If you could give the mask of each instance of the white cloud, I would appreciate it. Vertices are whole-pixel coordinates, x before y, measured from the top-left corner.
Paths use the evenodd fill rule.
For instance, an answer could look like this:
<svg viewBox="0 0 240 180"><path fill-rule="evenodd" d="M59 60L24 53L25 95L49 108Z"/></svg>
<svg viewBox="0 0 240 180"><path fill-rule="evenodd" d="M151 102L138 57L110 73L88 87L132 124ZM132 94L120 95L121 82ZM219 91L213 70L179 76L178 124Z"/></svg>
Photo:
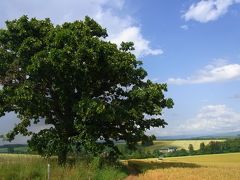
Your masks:
<svg viewBox="0 0 240 180"><path fill-rule="evenodd" d="M161 128L150 128L152 129L146 133L150 134L154 134L158 136L169 136L180 137L184 136L189 137L190 135L195 136L211 135L223 133L236 132L240 131L240 112L237 112L223 104L218 104L216 105L207 105L201 108L197 114L187 120L181 120L175 121L171 123L163 129Z"/></svg>
<svg viewBox="0 0 240 180"><path fill-rule="evenodd" d="M180 26L181 29L185 30L189 30L189 26L185 24L185 25Z"/></svg>
<svg viewBox="0 0 240 180"><path fill-rule="evenodd" d="M169 84L175 84L179 85L186 84L199 84L203 83L220 82L240 78L240 64L224 64L214 63L216 64L211 64L204 67L204 68L193 75L185 78L169 78L168 81Z"/></svg>
<svg viewBox="0 0 240 180"><path fill-rule="evenodd" d="M239 131L240 129L240 113L233 110L229 108L225 105L209 105L202 107L200 111L195 117L188 121L183 124L185 125L180 126L179 129L183 129L183 131L187 132L190 134L196 133L194 134L208 133L210 134L228 132Z"/></svg>
<svg viewBox="0 0 240 180"><path fill-rule="evenodd" d="M81 20L87 15L93 18L101 24L102 26L107 28L109 36L107 40L109 40L119 44L123 41L134 41L136 50L134 52L136 56L154 55L158 55L164 52L160 49L154 49L150 47L150 42L146 39L142 35L140 26L135 22L134 18L125 14L121 14L121 11L124 7L125 0L53 0L49 1L45 0L38 0L34 1L30 0L10 0L2 0L0 3L0 27L4 27L4 21L11 19L17 18L25 14L26 14L30 17L44 18L48 17L56 24L60 24L67 21Z"/></svg>
<svg viewBox="0 0 240 180"><path fill-rule="evenodd" d="M133 26L125 29L119 34L114 38L111 41L119 45L123 41L130 41L135 42L135 54L136 56L153 55L158 55L163 53L164 52L160 49L153 49L149 48L149 46L150 42L148 40L144 39L140 31L140 28L138 27Z"/></svg>
<svg viewBox="0 0 240 180"><path fill-rule="evenodd" d="M185 14L184 13L183 17L186 21L193 20L198 21L202 23L206 23L207 22L216 20L220 17L227 13L230 6L232 5L240 2L239 0L201 0L197 3L192 4Z"/></svg>

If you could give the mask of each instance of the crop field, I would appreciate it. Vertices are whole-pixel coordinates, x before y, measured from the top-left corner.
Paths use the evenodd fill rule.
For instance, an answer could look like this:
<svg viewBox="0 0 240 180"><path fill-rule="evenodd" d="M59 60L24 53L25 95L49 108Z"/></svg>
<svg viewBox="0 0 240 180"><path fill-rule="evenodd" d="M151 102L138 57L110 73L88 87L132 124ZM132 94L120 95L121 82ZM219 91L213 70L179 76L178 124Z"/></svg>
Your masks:
<svg viewBox="0 0 240 180"><path fill-rule="evenodd" d="M200 143L204 142L206 146L210 141L225 141L223 140L160 140L158 141L154 141L154 145L153 146L145 147L146 150L150 151L164 147L177 147L178 149L182 149L182 148L187 150L190 143L191 144L192 144L195 150L198 150L200 147Z"/></svg>
<svg viewBox="0 0 240 180"><path fill-rule="evenodd" d="M0 154L0 180L11 179L17 180L24 179L47 179L47 164L49 163L51 166L50 178L54 180L61 179L68 180L70 176L72 180L83 179L83 180L87 179L110 180L120 179L131 180L154 180L158 179L177 180L203 180L240 180L240 153L229 153L225 154L215 154L209 155L189 156L165 158L159 160L155 158L123 160L123 164L128 165L128 170L135 174L128 176L128 172L120 166L113 167L109 166L98 168L98 161L94 160L89 163L85 161L78 161L74 164L63 167L58 166L55 157L49 159L44 159L37 155Z"/></svg>
<svg viewBox="0 0 240 180"><path fill-rule="evenodd" d="M240 153L229 153L227 154L201 155L197 156L175 157L170 158L166 158L162 160L153 159L137 160L129 160L128 164L133 167L143 172L136 176L131 176L127 179L152 180L159 179L176 180L174 179L183 180L200 180L204 179L211 180L240 180Z"/></svg>

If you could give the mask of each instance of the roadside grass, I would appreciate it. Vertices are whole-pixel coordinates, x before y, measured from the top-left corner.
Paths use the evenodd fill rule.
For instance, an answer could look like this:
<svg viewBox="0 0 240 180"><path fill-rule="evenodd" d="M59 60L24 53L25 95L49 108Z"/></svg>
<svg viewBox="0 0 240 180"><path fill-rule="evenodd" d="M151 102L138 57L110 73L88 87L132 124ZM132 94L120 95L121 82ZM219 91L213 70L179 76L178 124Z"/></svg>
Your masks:
<svg viewBox="0 0 240 180"><path fill-rule="evenodd" d="M45 179L47 175L45 161L38 156L23 155L5 154L1 154L0 157L0 177L7 180L14 179L39 179L43 178Z"/></svg>
<svg viewBox="0 0 240 180"><path fill-rule="evenodd" d="M50 160L44 159L39 156L35 155L20 155L0 154L0 179L7 180L18 180L27 179L32 180L43 179L47 179L47 164L49 163L51 168L50 179L53 180L70 180L68 179L74 180L81 179L85 180L93 179L100 180L104 179L108 180L123 179L128 175L126 170L123 166L119 164L111 166L104 165L100 166L98 158L90 162L85 161L87 160L78 161L74 164L70 165L70 164L63 167L58 166L56 158L51 158Z"/></svg>

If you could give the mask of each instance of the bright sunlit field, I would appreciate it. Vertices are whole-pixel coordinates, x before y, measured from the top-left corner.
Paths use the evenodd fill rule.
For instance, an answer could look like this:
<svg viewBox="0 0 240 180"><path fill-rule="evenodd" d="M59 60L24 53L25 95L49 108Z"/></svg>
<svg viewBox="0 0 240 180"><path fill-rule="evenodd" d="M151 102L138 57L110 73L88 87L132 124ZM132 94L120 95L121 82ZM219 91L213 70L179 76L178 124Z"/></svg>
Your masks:
<svg viewBox="0 0 240 180"><path fill-rule="evenodd" d="M195 150L198 150L200 147L200 143L202 143L202 142L206 145L211 141L226 141L224 140L157 140L159 141L154 141L154 145L152 146L146 147L145 149L150 151L153 150L158 149L164 147L171 147L169 146L177 147L179 149L188 149L189 144L192 144Z"/></svg>
<svg viewBox="0 0 240 180"><path fill-rule="evenodd" d="M204 155L196 156L178 157L166 158L162 160L153 159L137 160L129 160L129 164L136 167L136 168L141 169L143 173L142 173L137 176L133 176L132 179L149 180L161 179L176 180L176 179L181 180L191 179L198 180L206 179L211 180L240 180L240 153L227 153L229 154L224 154Z"/></svg>
<svg viewBox="0 0 240 180"><path fill-rule="evenodd" d="M70 176L73 179L92 179L107 180L124 179L127 177L127 179L152 180L164 179L171 180L200 180L204 179L213 180L240 180L240 153L230 153L226 154L222 154L204 155L194 156L176 157L166 158L159 160L155 158L145 159L135 159L122 161L139 174L127 176L128 172L122 170L118 167L104 167L100 169L97 166L99 162L95 161L88 163L81 161L73 165L69 165L65 167L61 167L57 165L56 158L51 158L51 160L44 159L36 155L22 155L0 154L0 179L14 179L18 180L23 179L47 179L47 164L50 163L51 167L51 179L69 179Z"/></svg>

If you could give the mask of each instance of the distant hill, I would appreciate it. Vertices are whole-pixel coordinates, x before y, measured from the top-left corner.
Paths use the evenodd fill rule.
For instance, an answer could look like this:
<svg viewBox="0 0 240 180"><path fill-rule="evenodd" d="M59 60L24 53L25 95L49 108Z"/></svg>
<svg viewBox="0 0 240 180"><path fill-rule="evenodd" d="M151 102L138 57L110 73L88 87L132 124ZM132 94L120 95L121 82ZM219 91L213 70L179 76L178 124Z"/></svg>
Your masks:
<svg viewBox="0 0 240 180"><path fill-rule="evenodd" d="M28 146L25 144L3 144L5 145L1 145L0 148L0 153L27 153L28 150Z"/></svg>
<svg viewBox="0 0 240 180"><path fill-rule="evenodd" d="M240 131L236 131L234 132L218 133L214 134L204 135L184 135L168 136L157 136L157 139L160 140L172 140L189 139L216 139L227 138L231 138L240 137Z"/></svg>
<svg viewBox="0 0 240 180"><path fill-rule="evenodd" d="M221 133L210 135L204 136L200 136L198 137L199 139L204 138L231 138L240 137L240 131L235 131L237 132L233 132Z"/></svg>
<svg viewBox="0 0 240 180"><path fill-rule="evenodd" d="M12 147L16 148L14 147L25 147L28 145L26 144L3 144L5 145L1 145L0 148L5 148Z"/></svg>

